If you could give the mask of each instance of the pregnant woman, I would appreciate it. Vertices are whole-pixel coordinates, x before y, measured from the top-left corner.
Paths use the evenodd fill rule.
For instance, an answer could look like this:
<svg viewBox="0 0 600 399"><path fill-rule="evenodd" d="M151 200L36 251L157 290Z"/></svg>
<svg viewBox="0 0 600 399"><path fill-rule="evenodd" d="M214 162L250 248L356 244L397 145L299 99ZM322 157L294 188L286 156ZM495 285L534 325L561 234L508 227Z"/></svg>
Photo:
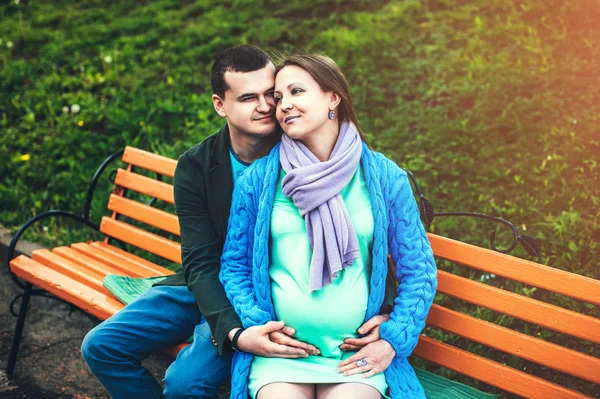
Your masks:
<svg viewBox="0 0 600 399"><path fill-rule="evenodd" d="M277 69L275 92L276 116L284 132L281 143L266 157L256 161L238 181L233 197L229 229L222 258L221 281L245 328L279 319L296 330L296 338L318 347L320 354L295 359L258 357L241 351L234 354L231 398L254 398L425 398L423 390L407 359L416 345L434 296L436 287L436 269L430 245L420 219L407 175L397 165L366 145L353 109L347 83L339 67L330 58L318 55L297 55L286 58ZM384 300L388 252L396 264L398 287L390 319L380 325L380 339L367 345L357 353L340 351L344 339L358 337L358 327L378 312Z"/></svg>

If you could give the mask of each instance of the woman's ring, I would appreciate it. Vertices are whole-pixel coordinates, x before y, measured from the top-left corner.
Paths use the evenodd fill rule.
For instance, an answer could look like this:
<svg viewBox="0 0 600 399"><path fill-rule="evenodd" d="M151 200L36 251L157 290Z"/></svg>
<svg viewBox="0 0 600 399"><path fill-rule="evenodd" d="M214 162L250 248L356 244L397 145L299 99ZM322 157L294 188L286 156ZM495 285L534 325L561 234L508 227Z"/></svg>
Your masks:
<svg viewBox="0 0 600 399"><path fill-rule="evenodd" d="M362 358L357 361L357 366L359 367L363 367L367 365L367 360L364 358Z"/></svg>

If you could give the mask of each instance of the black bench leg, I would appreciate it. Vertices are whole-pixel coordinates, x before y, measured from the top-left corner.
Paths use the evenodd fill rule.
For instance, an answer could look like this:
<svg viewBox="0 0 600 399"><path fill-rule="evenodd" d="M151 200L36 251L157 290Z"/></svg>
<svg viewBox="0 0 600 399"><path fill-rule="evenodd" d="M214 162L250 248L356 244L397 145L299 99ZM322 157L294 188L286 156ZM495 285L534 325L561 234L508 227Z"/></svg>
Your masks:
<svg viewBox="0 0 600 399"><path fill-rule="evenodd" d="M16 327L9 355L7 367L7 375L9 379L12 378L17 358L19 347L24 325L26 314L28 310L32 289L33 289L32 284L27 283L22 298Z"/></svg>

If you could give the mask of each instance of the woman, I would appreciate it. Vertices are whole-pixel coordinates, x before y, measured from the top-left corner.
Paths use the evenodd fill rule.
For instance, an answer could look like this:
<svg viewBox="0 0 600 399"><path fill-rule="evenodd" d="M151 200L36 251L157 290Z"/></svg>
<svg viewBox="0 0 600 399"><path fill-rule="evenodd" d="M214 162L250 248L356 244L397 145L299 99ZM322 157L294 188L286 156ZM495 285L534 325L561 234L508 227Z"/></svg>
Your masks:
<svg viewBox="0 0 600 399"><path fill-rule="evenodd" d="M318 347L321 354L298 359L262 358L238 351L234 356L231 397L271 398L425 398L423 390L407 360L416 345L436 290L436 270L432 252L406 174L393 162L368 148L362 137L344 76L333 60L319 55L290 56L278 67L275 86L276 116L285 134L269 155L255 162L239 180L234 192L228 234L222 258L221 281L245 328L280 319L295 329L297 338ZM384 299L388 252L396 264L399 285L394 308L389 320L380 326L381 339L368 345L355 354L341 352L339 346L345 338L358 336L356 330L365 320L376 315Z"/></svg>

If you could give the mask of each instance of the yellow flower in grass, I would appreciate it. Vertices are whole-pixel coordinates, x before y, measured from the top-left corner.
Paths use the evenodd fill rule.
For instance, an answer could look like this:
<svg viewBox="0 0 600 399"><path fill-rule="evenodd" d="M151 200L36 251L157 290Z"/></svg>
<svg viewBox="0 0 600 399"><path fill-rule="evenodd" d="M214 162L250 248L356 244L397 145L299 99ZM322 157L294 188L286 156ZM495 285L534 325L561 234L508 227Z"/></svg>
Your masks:
<svg viewBox="0 0 600 399"><path fill-rule="evenodd" d="M25 154L20 157L21 162L22 161L29 161L31 157L30 154Z"/></svg>
<svg viewBox="0 0 600 399"><path fill-rule="evenodd" d="M145 124L144 121L140 121L139 124L142 128Z"/></svg>
<svg viewBox="0 0 600 399"><path fill-rule="evenodd" d="M84 121L83 120L79 120L77 123L78 126L81 127L84 125Z"/></svg>

